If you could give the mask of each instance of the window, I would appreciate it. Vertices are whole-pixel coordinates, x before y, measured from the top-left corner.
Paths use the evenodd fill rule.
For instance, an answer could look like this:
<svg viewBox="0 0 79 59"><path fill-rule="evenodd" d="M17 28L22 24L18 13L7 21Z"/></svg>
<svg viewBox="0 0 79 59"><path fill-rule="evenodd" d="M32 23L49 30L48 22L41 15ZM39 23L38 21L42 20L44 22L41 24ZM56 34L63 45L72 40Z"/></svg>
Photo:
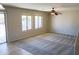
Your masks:
<svg viewBox="0 0 79 59"><path fill-rule="evenodd" d="M32 25L31 16L28 16L28 26L27 24L28 28L28 29L32 29Z"/></svg>
<svg viewBox="0 0 79 59"><path fill-rule="evenodd" d="M35 29L41 28L42 26L42 17L40 16L35 16Z"/></svg>
<svg viewBox="0 0 79 59"><path fill-rule="evenodd" d="M32 29L32 23L31 16L22 15L22 31L26 31L27 30Z"/></svg>
<svg viewBox="0 0 79 59"><path fill-rule="evenodd" d="M26 20L26 16L22 16L22 31L28 30L27 29L27 24L26 26L27 21Z"/></svg>

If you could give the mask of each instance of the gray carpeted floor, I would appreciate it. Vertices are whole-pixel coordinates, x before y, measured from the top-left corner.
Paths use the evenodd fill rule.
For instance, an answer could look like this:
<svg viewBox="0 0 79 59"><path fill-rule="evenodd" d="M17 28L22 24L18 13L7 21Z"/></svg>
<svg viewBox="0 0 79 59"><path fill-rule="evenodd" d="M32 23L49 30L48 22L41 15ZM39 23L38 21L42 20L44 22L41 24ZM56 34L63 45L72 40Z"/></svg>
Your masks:
<svg viewBox="0 0 79 59"><path fill-rule="evenodd" d="M59 34L49 33L45 33L47 34L40 35L26 39L20 40L12 43L19 47L35 55L74 55L74 47L75 37L67 35Z"/></svg>

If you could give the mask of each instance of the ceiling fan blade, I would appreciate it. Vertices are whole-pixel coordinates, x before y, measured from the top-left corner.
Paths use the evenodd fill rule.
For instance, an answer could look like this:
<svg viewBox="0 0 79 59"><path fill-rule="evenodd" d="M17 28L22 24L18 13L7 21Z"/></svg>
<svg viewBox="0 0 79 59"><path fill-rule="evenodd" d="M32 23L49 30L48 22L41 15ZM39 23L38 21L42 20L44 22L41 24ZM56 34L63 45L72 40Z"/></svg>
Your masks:
<svg viewBox="0 0 79 59"><path fill-rule="evenodd" d="M57 12L59 14L63 14L61 12Z"/></svg>
<svg viewBox="0 0 79 59"><path fill-rule="evenodd" d="M55 15L58 15L57 11L56 13L55 11Z"/></svg>

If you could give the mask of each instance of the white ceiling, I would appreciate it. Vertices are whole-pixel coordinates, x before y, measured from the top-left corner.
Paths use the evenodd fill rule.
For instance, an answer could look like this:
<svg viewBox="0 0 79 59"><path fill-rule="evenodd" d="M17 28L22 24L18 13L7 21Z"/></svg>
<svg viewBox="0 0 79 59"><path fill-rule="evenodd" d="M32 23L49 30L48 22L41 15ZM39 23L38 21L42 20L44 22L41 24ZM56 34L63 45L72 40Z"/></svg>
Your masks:
<svg viewBox="0 0 79 59"><path fill-rule="evenodd" d="M79 3L3 3L3 5L16 7L28 9L31 9L43 11L50 11L52 7L55 7L56 10L60 10L69 8L73 8L74 7L79 8Z"/></svg>

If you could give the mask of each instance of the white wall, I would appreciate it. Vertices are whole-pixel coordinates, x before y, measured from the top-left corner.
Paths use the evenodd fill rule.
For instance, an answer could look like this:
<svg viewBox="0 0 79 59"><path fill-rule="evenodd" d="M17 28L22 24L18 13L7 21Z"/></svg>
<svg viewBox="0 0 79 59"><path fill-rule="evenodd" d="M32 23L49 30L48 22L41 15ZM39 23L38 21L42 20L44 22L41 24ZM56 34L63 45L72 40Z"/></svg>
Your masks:
<svg viewBox="0 0 79 59"><path fill-rule="evenodd" d="M50 23L49 27L50 26L49 32L61 33L66 34L73 35L77 35L77 34L79 31L79 10L66 10L68 11L64 10L66 11L62 11L61 10L62 14L55 16L57 15L53 16L50 16L51 20L50 18L49 25Z"/></svg>
<svg viewBox="0 0 79 59"><path fill-rule="evenodd" d="M20 39L25 38L39 34L46 33L47 31L47 27L48 17L48 13L43 12L39 11L29 10L23 9L12 7L5 7L5 8L7 12L7 22L6 20L7 24L7 29L8 33L7 34L9 43L10 41L14 41ZM32 18L33 25L32 23L32 25L33 29L27 32L26 30L26 32L22 32L21 21L21 15L32 15L30 16L38 15L42 15L43 17L43 28L39 29L40 30L35 30L34 27L34 18Z"/></svg>

